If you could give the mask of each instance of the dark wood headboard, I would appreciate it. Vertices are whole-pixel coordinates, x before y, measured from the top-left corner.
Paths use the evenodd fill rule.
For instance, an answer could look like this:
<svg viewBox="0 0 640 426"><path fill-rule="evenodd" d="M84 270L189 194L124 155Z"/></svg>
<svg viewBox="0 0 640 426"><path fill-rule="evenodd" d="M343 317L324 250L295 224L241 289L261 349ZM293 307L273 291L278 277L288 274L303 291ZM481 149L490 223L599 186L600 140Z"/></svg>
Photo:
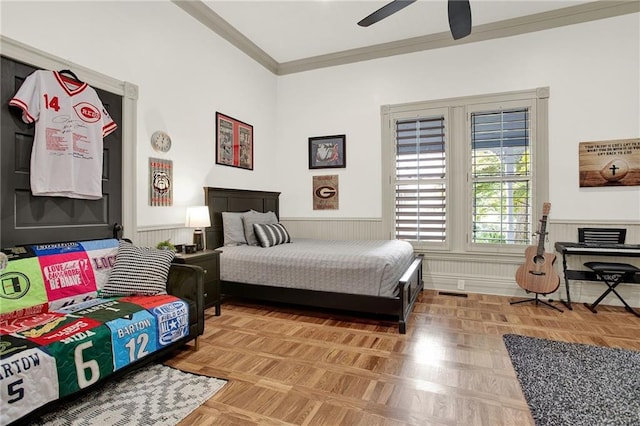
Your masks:
<svg viewBox="0 0 640 426"><path fill-rule="evenodd" d="M207 248L213 249L222 246L224 241L222 218L222 212L244 212L252 209L259 212L264 212L273 211L279 219L279 198L280 192L220 188L208 187L204 187L205 199L205 203L209 208L211 227L206 228L205 232Z"/></svg>

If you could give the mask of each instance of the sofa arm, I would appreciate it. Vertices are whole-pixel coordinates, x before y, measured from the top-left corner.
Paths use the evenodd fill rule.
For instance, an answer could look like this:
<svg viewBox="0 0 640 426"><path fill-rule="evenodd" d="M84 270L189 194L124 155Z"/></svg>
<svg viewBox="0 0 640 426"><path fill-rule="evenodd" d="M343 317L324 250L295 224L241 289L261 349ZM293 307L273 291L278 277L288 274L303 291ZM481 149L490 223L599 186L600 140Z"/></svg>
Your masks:
<svg viewBox="0 0 640 426"><path fill-rule="evenodd" d="M204 272L202 268L194 265L176 264L172 263L169 272L167 283L167 293L195 304L197 331L197 335L202 335L204 331Z"/></svg>

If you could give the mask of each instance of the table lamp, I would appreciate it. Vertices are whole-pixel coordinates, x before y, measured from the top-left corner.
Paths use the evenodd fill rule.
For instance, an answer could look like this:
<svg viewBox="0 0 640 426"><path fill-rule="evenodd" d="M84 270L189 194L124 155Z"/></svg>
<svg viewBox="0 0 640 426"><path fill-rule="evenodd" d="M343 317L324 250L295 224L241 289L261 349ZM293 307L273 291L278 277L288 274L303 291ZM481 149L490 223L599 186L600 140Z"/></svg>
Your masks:
<svg viewBox="0 0 640 426"><path fill-rule="evenodd" d="M196 251L200 251L205 248L204 241L203 228L211 226L210 220L209 211L207 206L196 206L192 207L188 207L186 213L186 227L191 228L195 228L193 236L193 243L196 247Z"/></svg>

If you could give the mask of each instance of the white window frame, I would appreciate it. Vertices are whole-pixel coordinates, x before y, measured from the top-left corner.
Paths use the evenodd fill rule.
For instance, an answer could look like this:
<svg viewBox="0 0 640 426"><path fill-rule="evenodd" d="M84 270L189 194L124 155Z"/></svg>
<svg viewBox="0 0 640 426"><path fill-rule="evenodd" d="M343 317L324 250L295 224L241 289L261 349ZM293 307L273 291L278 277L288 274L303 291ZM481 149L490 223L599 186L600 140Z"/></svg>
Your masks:
<svg viewBox="0 0 640 426"><path fill-rule="evenodd" d="M447 188L446 241L442 243L424 242L413 242L415 251L448 254L471 254L488 257L510 255L521 257L524 245L477 244L471 243L472 188L470 179L471 163L471 134L470 117L473 112L480 112L518 107L529 108L532 173L532 231L536 232L544 201L548 201L549 192L548 175L548 110L549 90L546 86L528 90L392 105L386 105L381 107L382 141L382 214L384 234L395 239L395 179L396 169L395 124L397 120L437 115L445 116L445 149L447 157L446 184Z"/></svg>

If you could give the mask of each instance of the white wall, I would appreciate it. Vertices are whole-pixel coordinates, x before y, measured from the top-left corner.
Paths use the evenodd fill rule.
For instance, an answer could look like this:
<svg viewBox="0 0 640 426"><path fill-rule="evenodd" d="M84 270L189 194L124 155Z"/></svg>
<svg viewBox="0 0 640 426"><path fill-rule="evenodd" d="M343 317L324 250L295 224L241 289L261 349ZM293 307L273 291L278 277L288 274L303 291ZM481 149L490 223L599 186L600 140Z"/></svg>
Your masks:
<svg viewBox="0 0 640 426"><path fill-rule="evenodd" d="M629 15L508 38L398 56L279 77L277 78L168 1L140 2L0 2L2 34L42 50L139 86L137 137L137 222L144 227L182 223L185 206L202 203L201 187L206 185L281 191L281 216L292 218L377 218L381 217L380 170L380 105L523 89L550 86L550 194L553 220L636 221L640 218L640 188L578 188L578 143L588 141L638 137L640 133L640 15ZM254 172L214 164L214 117L217 110L254 125ZM308 170L308 137L346 133L347 137L347 165L346 169ZM174 163L174 207L148 207L148 157L170 158ZM311 188L313 174L338 174L340 178L340 211L312 211ZM156 154L149 145L149 137L156 128L169 131L175 144L168 154Z"/></svg>
<svg viewBox="0 0 640 426"><path fill-rule="evenodd" d="M281 191L281 214L288 222L295 235L339 233L335 238L379 238L381 209L380 177L381 157L380 105L544 87L550 87L550 189L552 238L570 240L580 224L608 222L633 223L628 241L636 243L640 221L640 187L578 188L578 142L640 137L640 13L498 40L410 54L279 77L277 78L168 1L136 2L19 2L0 0L0 34L41 50L139 87L136 141L137 171L137 223L146 230L136 235L144 246L172 237L174 242L187 242L191 234L182 228L185 206L202 203L202 185ZM464 279L470 292L514 295L519 289L512 283L516 265L512 258L500 263L427 258L424 269L428 287L455 290L457 280ZM254 172L214 164L214 120L216 110L254 125ZM346 133L347 137L347 165L346 169L308 170L308 137ZM174 163L174 207L148 207L148 157L170 158ZM340 211L312 211L311 176L318 174L340 175ZM149 145L150 134L159 128L169 131L175 144L168 154L156 154ZM596 284L585 284L575 299L591 302L600 290ZM634 307L640 303L640 293L631 285L621 289Z"/></svg>
<svg viewBox="0 0 640 426"><path fill-rule="evenodd" d="M546 86L550 87L550 200L553 206L551 215L554 220L621 221L640 221L640 187L578 188L578 142L640 137L640 14L634 14L508 38L470 44L283 76L278 79L278 157L287 166L278 169L278 189L282 191L281 210L284 217L376 218L381 216L380 171L380 105L527 89ZM347 133L347 169L309 170L307 166L307 137ZM336 211L312 211L311 175L338 174L340 178L340 209Z"/></svg>
<svg viewBox="0 0 640 426"><path fill-rule="evenodd" d="M204 203L202 186L217 186L277 190L279 186L274 174L276 154L272 148L276 137L275 131L276 77L174 5L168 1L138 2L27 2L1 1L0 31L3 35L114 78L136 84L139 88L137 132L137 223L140 228L184 223L185 206ZM215 140L214 125L216 110L254 125L254 171L215 165ZM148 207L148 157L172 159L174 167L174 207ZM166 130L172 136L173 146L168 154L159 154L150 147L149 137L157 129Z"/></svg>

